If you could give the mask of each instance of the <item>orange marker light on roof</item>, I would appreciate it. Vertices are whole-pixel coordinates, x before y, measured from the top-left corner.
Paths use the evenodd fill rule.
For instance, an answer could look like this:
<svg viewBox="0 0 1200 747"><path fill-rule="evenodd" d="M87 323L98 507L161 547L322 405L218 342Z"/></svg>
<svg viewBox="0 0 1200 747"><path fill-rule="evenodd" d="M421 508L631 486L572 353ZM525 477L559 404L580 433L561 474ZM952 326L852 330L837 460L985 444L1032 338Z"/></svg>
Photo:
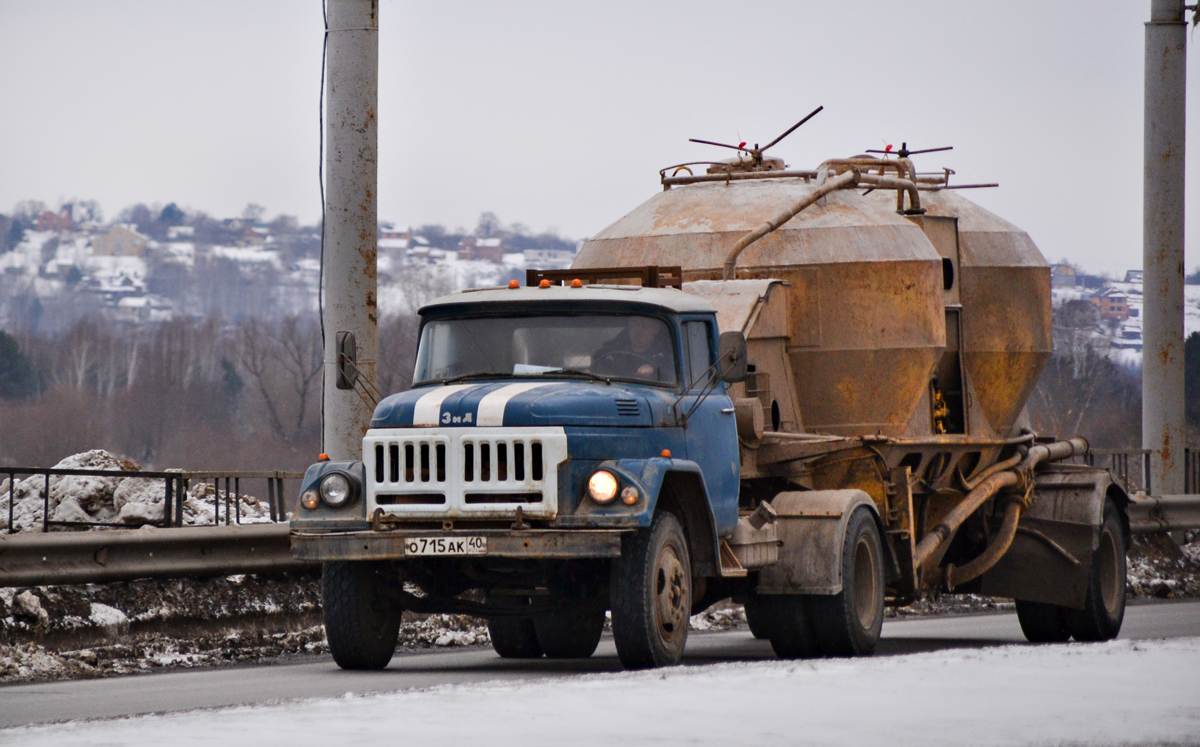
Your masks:
<svg viewBox="0 0 1200 747"><path fill-rule="evenodd" d="M668 449L663 449L660 455L664 458L671 458L671 451Z"/></svg>
<svg viewBox="0 0 1200 747"><path fill-rule="evenodd" d="M551 284L548 279L542 279L539 284L539 288L549 288Z"/></svg>
<svg viewBox="0 0 1200 747"><path fill-rule="evenodd" d="M571 288L581 288L583 284L580 279L573 279L571 283Z"/></svg>
<svg viewBox="0 0 1200 747"><path fill-rule="evenodd" d="M515 279L509 281L508 288L512 289L516 289L520 287L519 282Z"/></svg>
<svg viewBox="0 0 1200 747"><path fill-rule="evenodd" d="M318 461L323 462L329 461L330 460L329 456L325 453L321 453L318 457Z"/></svg>

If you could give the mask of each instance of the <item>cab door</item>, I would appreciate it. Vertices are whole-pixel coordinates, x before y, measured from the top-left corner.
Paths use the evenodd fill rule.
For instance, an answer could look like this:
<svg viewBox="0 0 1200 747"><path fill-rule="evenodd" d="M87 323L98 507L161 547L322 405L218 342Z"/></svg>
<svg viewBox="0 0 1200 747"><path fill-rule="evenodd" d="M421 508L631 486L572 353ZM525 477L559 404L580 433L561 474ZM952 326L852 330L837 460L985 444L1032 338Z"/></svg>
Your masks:
<svg viewBox="0 0 1200 747"><path fill-rule="evenodd" d="M690 412L686 424L687 458L698 464L703 473L718 533L722 534L732 530L736 524L740 473L740 466L734 409L724 382L719 381L710 389L716 372L713 366L717 351L717 330L713 318L686 318L681 324L682 370L686 391L679 404L681 415Z"/></svg>

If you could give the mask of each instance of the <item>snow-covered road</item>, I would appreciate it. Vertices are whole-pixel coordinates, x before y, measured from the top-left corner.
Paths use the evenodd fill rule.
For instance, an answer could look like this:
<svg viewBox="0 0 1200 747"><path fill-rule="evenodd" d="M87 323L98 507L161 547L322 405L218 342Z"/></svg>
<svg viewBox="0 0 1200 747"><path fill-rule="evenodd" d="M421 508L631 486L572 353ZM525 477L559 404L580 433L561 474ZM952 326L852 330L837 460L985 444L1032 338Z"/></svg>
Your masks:
<svg viewBox="0 0 1200 747"><path fill-rule="evenodd" d="M562 745L673 744L730 745L861 744L922 745L1200 743L1200 637L1162 641L1119 641L1107 644L961 649L874 659L732 663L634 673L595 674L539 682L456 685L384 695L356 696L111 721L67 724L2 732L0 742L25 745L173 744L222 745L309 745L402 743L412 745Z"/></svg>
<svg viewBox="0 0 1200 747"><path fill-rule="evenodd" d="M404 692L302 700L109 721L82 722L0 731L0 744L43 745L106 744L252 744L323 745L348 743L581 745L625 743L752 744L1047 744L1200 743L1200 604L1179 603L1132 607L1127 639L1108 644L1049 646L1009 644L1013 615L904 621L885 626L885 640L922 652L855 660L782 661L750 658L763 645L744 632L697 635L697 654L721 645L747 659L690 666L642 673L604 672L607 655L589 662L592 674L571 675L564 668L479 666L474 680L462 657L495 659L484 651L398 657L390 671L392 689L408 687ZM212 673L193 672L82 683L53 683L0 689L0 709L45 697L74 684L87 685L90 691L139 683L185 696ZM308 667L327 668L323 678L360 693L361 677L319 664L225 670L221 683L234 689L239 676L253 690L252 674L266 670L299 676ZM435 675L455 684L428 686Z"/></svg>

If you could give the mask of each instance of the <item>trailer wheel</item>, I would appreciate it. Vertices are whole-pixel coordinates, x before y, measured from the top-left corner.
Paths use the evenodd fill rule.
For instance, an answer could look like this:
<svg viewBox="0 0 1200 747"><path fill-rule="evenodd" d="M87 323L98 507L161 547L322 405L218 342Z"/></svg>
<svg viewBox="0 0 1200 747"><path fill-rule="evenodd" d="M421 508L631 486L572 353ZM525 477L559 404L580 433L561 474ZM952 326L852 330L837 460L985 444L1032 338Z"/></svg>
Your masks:
<svg viewBox="0 0 1200 747"><path fill-rule="evenodd" d="M543 653L538 641L532 618L496 618L486 621L493 648L501 658L528 659L541 657Z"/></svg>
<svg viewBox="0 0 1200 747"><path fill-rule="evenodd" d="M1093 553L1086 600L1083 610L1067 610L1067 623L1074 638L1079 641L1106 641L1115 638L1119 633L1124 617L1127 578L1126 573L1126 553L1125 536L1116 505L1111 499L1106 499L1098 547Z"/></svg>
<svg viewBox="0 0 1200 747"><path fill-rule="evenodd" d="M570 610L554 615L539 616L533 620L537 643L548 658L555 659L588 658L595 652L603 632L605 617L603 606L591 605Z"/></svg>
<svg viewBox="0 0 1200 747"><path fill-rule="evenodd" d="M613 634L619 658L625 667L633 669L677 664L681 658L686 642L692 598L690 557L685 537L678 519L670 513L663 512L656 516L652 527L623 537L621 555L612 565L610 592Z"/></svg>
<svg viewBox="0 0 1200 747"><path fill-rule="evenodd" d="M1016 600L1015 604L1019 623L1026 640L1032 643L1061 643L1069 640L1071 633L1068 623L1066 608L1053 604Z"/></svg>
<svg viewBox="0 0 1200 747"><path fill-rule="evenodd" d="M385 668L393 656L398 640L402 611L400 605L388 592L396 583L394 570L389 563L376 561L339 561L324 563L322 574L322 602L326 636L333 659L340 668L352 670L376 670Z"/></svg>
<svg viewBox="0 0 1200 747"><path fill-rule="evenodd" d="M851 516L847 526L842 551L843 589L837 595L808 595L806 604L811 620L817 654L825 656L850 656L869 655L874 652L882 630L884 601L884 575L882 542L873 517L868 509L860 506Z"/></svg>

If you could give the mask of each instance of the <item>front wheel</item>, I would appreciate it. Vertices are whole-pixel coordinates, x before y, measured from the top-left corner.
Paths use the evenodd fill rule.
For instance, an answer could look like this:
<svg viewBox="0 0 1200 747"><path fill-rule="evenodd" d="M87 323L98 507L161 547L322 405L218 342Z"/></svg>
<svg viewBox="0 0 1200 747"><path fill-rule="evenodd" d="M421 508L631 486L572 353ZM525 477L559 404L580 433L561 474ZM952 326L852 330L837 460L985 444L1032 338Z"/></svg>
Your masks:
<svg viewBox="0 0 1200 747"><path fill-rule="evenodd" d="M321 584L323 614L328 644L335 663L345 670L376 670L385 668L393 655L398 641L402 609L392 593L398 582L391 563L376 561L337 561L324 563Z"/></svg>
<svg viewBox="0 0 1200 747"><path fill-rule="evenodd" d="M1021 630L1028 641L1032 643L1062 643L1068 641L1071 636L1068 620L1068 610L1062 606L1046 603L1015 600L1016 611Z"/></svg>
<svg viewBox="0 0 1200 747"><path fill-rule="evenodd" d="M690 556L682 527L674 515L664 512L656 516L650 529L640 531L623 539L621 557L613 562L610 587L613 635L619 658L624 666L631 669L673 665L680 661L686 643L692 598Z"/></svg>

